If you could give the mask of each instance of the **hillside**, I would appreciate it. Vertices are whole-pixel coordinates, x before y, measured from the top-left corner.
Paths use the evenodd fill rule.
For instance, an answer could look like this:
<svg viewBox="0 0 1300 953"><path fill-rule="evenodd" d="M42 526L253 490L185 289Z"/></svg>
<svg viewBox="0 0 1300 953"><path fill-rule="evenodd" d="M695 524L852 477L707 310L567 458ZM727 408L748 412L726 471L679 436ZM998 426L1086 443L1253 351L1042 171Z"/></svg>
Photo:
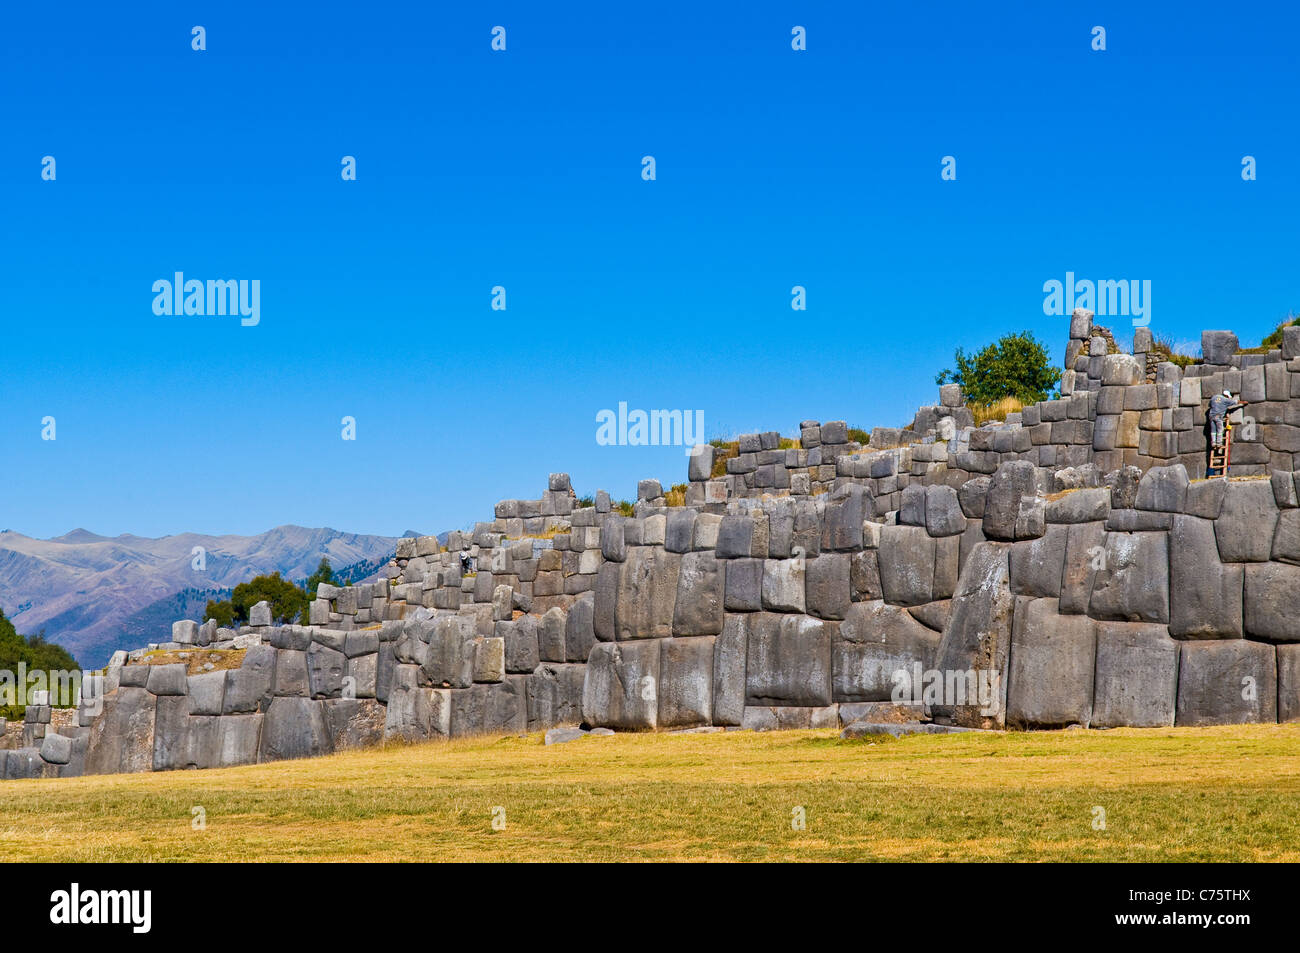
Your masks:
<svg viewBox="0 0 1300 953"><path fill-rule="evenodd" d="M162 600L170 599L183 590L228 589L259 574L278 571L287 579L306 579L324 556L339 568L386 558L395 550L396 538L285 525L254 536L181 534L154 539L125 534L110 539L81 528L52 539L35 539L13 531L0 532L0 603L19 631L30 635L44 630L46 637L67 647L85 667L102 665L115 648L139 645L140 638L123 634L123 623ZM201 572L192 567L194 547L202 547L206 555ZM153 624L147 614L130 622L134 631Z"/></svg>

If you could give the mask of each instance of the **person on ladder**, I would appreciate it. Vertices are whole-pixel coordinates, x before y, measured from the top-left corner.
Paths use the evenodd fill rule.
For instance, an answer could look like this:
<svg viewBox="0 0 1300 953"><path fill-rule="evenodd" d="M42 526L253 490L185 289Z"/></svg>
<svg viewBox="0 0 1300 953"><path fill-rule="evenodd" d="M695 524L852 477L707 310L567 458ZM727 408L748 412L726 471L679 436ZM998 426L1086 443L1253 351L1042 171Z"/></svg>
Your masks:
<svg viewBox="0 0 1300 953"><path fill-rule="evenodd" d="M1219 470L1218 475L1226 475L1226 445L1227 416L1248 404L1244 401L1234 401L1230 390L1226 389L1220 394L1215 395L1210 399L1208 415L1211 431L1211 458L1212 468ZM1213 467L1213 463L1219 463L1218 467Z"/></svg>

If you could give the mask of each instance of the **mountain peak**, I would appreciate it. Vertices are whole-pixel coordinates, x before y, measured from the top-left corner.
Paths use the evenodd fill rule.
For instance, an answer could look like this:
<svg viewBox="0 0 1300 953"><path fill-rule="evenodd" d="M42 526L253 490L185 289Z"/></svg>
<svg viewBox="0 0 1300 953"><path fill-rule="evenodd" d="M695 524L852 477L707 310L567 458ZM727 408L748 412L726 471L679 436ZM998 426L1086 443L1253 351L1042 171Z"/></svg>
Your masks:
<svg viewBox="0 0 1300 953"><path fill-rule="evenodd" d="M103 541L108 538L94 533L84 528L79 527L59 537L55 537L49 540L53 542L76 543L83 543Z"/></svg>

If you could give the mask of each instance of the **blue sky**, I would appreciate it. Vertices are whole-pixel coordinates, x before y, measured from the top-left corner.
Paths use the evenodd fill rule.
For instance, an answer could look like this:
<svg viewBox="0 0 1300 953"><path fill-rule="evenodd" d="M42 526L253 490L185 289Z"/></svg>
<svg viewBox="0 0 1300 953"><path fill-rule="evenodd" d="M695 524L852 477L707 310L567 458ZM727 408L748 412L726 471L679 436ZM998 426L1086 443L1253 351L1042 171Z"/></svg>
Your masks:
<svg viewBox="0 0 1300 953"><path fill-rule="evenodd" d="M597 446L595 414L606 407L702 409L709 437L770 428L793 434L803 418L897 427L937 396L933 376L964 348L1029 328L1062 356L1068 318L1043 315L1043 282L1077 276L1151 280L1153 331L1195 343L1203 327L1231 327L1253 344L1300 302L1296 232L1300 176L1295 13L1276 5L1070 3L885 5L796 3L606 5L322 3L275 11L263 3L10 6L0 31L0 205L4 208L0 409L0 527L48 537L82 525L99 533L256 532L287 522L373 533L434 532L488 518L497 499L539 496L549 471L569 470L577 490L633 498L637 478L686 479L681 449ZM178 271L194 278L259 279L262 320L153 314L151 284ZM957 181L940 181L942 156L957 157ZM357 181L340 179L341 156L357 157ZM1258 181L1241 181L1242 156L1256 156ZM807 51L790 50L792 26L807 27ZM793 285L807 287L807 311L790 310ZM490 310L492 286L507 288L507 311ZM494 25L507 27L507 51L489 49ZM193 25L207 28L207 51L190 50ZM641 156L656 157L657 181L641 180ZM1092 26L1107 28L1107 51L1090 49ZM342 416L356 418L357 440L340 440ZM57 440L41 440L42 417L56 417ZM56 157L57 180L41 180L43 156Z"/></svg>

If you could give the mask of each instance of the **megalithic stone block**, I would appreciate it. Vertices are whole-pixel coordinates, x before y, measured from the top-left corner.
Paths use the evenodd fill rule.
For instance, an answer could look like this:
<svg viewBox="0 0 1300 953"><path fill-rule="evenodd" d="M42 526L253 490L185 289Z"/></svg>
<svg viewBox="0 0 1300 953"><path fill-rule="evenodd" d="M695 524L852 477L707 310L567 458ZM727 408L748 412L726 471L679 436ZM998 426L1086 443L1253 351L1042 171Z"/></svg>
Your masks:
<svg viewBox="0 0 1300 953"><path fill-rule="evenodd" d="M1300 567L1271 562L1247 565L1244 569L1244 633L1252 638L1281 643L1300 643Z"/></svg>
<svg viewBox="0 0 1300 953"><path fill-rule="evenodd" d="M1088 614L1095 618L1107 620L1169 623L1169 567L1167 534L1162 532L1107 533L1104 553L1094 576Z"/></svg>
<svg viewBox="0 0 1300 953"><path fill-rule="evenodd" d="M937 543L922 526L908 526L886 525L880 530L880 545L877 551L881 585L885 601L895 605L913 606L931 602L934 597L934 575Z"/></svg>
<svg viewBox="0 0 1300 953"><path fill-rule="evenodd" d="M1204 725L1260 722L1273 723L1277 722L1277 686L1276 651L1272 645L1236 639L1228 640L1185 642L1181 645L1176 721L1177 725Z"/></svg>
<svg viewBox="0 0 1300 953"><path fill-rule="evenodd" d="M670 553L658 547L635 546L628 549L627 557L620 567L615 617L616 636L619 641L646 638L665 638L671 636L682 556Z"/></svg>
<svg viewBox="0 0 1300 953"><path fill-rule="evenodd" d="M750 615L727 613L723 630L714 642L712 722L716 725L739 726L742 722L745 706L748 635L747 621Z"/></svg>
<svg viewBox="0 0 1300 953"><path fill-rule="evenodd" d="M1300 643L1277 645L1278 697L1278 722L1300 721Z"/></svg>
<svg viewBox="0 0 1300 953"><path fill-rule="evenodd" d="M1243 565L1226 565L1219 561L1213 521L1179 514L1173 517L1169 540L1171 603L1170 634L1179 638L1199 639L1222 638L1240 639L1243 634Z"/></svg>
<svg viewBox="0 0 1300 953"><path fill-rule="evenodd" d="M657 724L659 728L676 728L708 725L712 723L713 667L715 651L714 636L662 639L660 647L660 671L658 687L659 705Z"/></svg>
<svg viewBox="0 0 1300 953"><path fill-rule="evenodd" d="M833 700L837 702L880 702L892 700L896 690L910 696L914 673L919 668L922 673L933 668L941 636L914 619L906 609L877 601L853 603L832 642L832 670Z"/></svg>
<svg viewBox="0 0 1300 953"><path fill-rule="evenodd" d="M644 639L611 643L601 642L593 646L585 674L582 709L584 721L593 726L630 730L653 730L658 724L658 685L661 639Z"/></svg>
<svg viewBox="0 0 1300 953"><path fill-rule="evenodd" d="M586 663L590 650L596 639L594 625L595 592L587 592L579 596L570 608L566 618L565 635L565 645L566 661Z"/></svg>
<svg viewBox="0 0 1300 953"><path fill-rule="evenodd" d="M713 553L703 551L686 553L681 556L679 578L671 632L677 636L698 636L715 635L721 632L723 626L725 571L728 561L720 561Z"/></svg>
<svg viewBox="0 0 1300 953"><path fill-rule="evenodd" d="M1097 645L1092 723L1093 727L1168 727L1174 724L1179 672L1180 643L1169 637L1167 626L1157 624L1102 621L1096 623Z"/></svg>
<svg viewBox="0 0 1300 953"><path fill-rule="evenodd" d="M1014 616L1007 691L1007 725L1021 728L1057 728L1075 724L1087 727L1092 717L1096 647L1095 623L1085 616L1059 614L1057 599L1025 597L1018 600Z"/></svg>
<svg viewBox="0 0 1300 953"><path fill-rule="evenodd" d="M273 699L266 713L262 728L259 760L263 762L316 756L331 753L332 745L321 703L305 697L280 696Z"/></svg>
<svg viewBox="0 0 1300 953"><path fill-rule="evenodd" d="M946 675L950 672L971 672L977 685L986 684L997 688L997 698L990 704L959 704L959 699L945 699L945 703L931 706L937 722L969 727L1001 727L1005 722L1005 691L1015 598L1009 589L1009 544L986 541L975 546L963 567L954 597L952 617L939 645L935 667Z"/></svg>
<svg viewBox="0 0 1300 953"><path fill-rule="evenodd" d="M823 621L800 615L786 615L764 612L751 615L747 622L746 704L757 706L783 705L820 708L831 704L831 632Z"/></svg>
<svg viewBox="0 0 1300 953"><path fill-rule="evenodd" d="M561 664L543 663L526 681L527 731L538 731L560 725L576 725L582 722L582 700L586 666L579 664Z"/></svg>

